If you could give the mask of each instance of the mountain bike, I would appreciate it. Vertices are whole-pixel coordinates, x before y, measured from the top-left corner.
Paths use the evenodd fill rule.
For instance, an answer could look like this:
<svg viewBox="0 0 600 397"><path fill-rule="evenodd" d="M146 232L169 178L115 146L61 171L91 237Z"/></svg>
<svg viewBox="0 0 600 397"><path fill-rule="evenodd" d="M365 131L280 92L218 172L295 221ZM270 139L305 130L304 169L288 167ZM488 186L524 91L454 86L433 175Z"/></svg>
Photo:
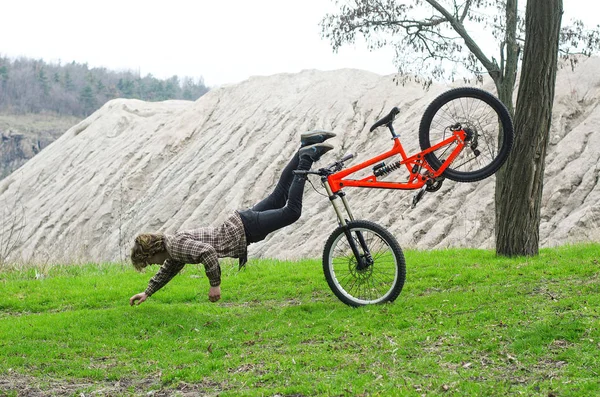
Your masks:
<svg viewBox="0 0 600 397"><path fill-rule="evenodd" d="M371 127L370 132L385 125L392 134L393 146L389 151L346 169L344 163L353 158L354 154L347 154L337 161L316 171L295 171L296 175L319 175L338 219L338 226L329 237L323 250L323 269L328 284L336 296L343 302L351 306L360 306L394 301L402 291L406 276L406 265L402 249L394 236L385 228L371 221L355 219L343 188L350 187L411 190L418 190L412 201L412 207L416 206L426 192L438 192L446 178L458 182L473 182L482 180L494 174L506 160L513 145L513 124L507 108L493 95L480 89L465 87L450 90L435 98L423 114L419 128L419 142L421 151L413 155L407 155L394 128L393 123L400 110L396 107ZM399 181L384 180L389 174L405 168L405 180ZM361 171L367 174L357 178ZM346 216L338 202L342 203Z"/></svg>

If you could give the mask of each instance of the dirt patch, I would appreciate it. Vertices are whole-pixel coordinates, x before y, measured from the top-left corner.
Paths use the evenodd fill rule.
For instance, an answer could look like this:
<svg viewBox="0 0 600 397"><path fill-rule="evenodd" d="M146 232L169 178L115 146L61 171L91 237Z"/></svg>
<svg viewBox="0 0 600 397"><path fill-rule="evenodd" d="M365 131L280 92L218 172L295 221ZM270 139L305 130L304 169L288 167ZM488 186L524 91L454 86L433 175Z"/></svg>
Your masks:
<svg viewBox="0 0 600 397"><path fill-rule="evenodd" d="M77 396L81 397L102 396L150 396L159 397L182 396L186 397L197 396L216 396L225 388L218 384L210 382L197 384L180 383L166 387L162 386L158 379L146 379L137 381L127 380L113 381L57 380L46 378L39 378L23 375L9 374L0 376L0 397L8 396L31 397L62 396Z"/></svg>

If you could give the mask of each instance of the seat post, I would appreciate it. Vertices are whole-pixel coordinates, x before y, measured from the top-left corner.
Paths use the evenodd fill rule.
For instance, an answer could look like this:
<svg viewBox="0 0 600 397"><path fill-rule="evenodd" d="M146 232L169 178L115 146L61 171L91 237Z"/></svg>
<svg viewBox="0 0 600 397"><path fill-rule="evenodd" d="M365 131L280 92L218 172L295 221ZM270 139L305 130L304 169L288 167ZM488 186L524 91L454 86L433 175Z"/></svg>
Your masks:
<svg viewBox="0 0 600 397"><path fill-rule="evenodd" d="M396 134L392 122L391 122L387 124L387 125L391 133L393 139L399 138L399 135Z"/></svg>

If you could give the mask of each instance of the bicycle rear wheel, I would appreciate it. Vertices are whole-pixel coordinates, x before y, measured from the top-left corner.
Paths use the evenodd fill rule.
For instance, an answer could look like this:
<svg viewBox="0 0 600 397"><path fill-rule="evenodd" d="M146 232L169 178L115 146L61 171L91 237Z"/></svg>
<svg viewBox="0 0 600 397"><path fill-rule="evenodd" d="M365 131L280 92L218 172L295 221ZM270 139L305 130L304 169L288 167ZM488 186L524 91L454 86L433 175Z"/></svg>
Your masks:
<svg viewBox="0 0 600 397"><path fill-rule="evenodd" d="M334 293L342 302L351 306L360 306L394 301L400 293L404 285L406 274L405 260L400 246L394 237L384 228L372 222L362 220L349 222L346 226L340 226L331 234L325 246L323 256L323 268L327 282ZM354 253L351 244L356 247L360 260ZM352 236L350 241L347 236L346 231Z"/></svg>
<svg viewBox="0 0 600 397"><path fill-rule="evenodd" d="M465 130L468 134L465 146L457 157L444 172L443 176L458 182L475 182L491 176L502 166L508 157L513 143L513 126L511 118L507 109L498 99L488 92L476 88L462 87L445 92L436 98L429 106L423 115L419 130L420 149L425 150L452 136L452 129L459 128ZM439 169L444 161L456 147L456 142L426 155L426 160L435 170Z"/></svg>

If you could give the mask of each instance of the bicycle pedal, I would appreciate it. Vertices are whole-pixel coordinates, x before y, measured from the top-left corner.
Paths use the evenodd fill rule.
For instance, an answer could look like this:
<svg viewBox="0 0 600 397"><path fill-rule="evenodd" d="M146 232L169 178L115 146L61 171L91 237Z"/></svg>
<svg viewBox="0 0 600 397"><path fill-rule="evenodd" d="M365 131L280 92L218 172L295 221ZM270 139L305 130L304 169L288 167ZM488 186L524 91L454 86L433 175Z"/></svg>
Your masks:
<svg viewBox="0 0 600 397"><path fill-rule="evenodd" d="M413 197L411 209L412 208L414 209L418 203L422 198L424 195L426 191L426 186L423 186Z"/></svg>

